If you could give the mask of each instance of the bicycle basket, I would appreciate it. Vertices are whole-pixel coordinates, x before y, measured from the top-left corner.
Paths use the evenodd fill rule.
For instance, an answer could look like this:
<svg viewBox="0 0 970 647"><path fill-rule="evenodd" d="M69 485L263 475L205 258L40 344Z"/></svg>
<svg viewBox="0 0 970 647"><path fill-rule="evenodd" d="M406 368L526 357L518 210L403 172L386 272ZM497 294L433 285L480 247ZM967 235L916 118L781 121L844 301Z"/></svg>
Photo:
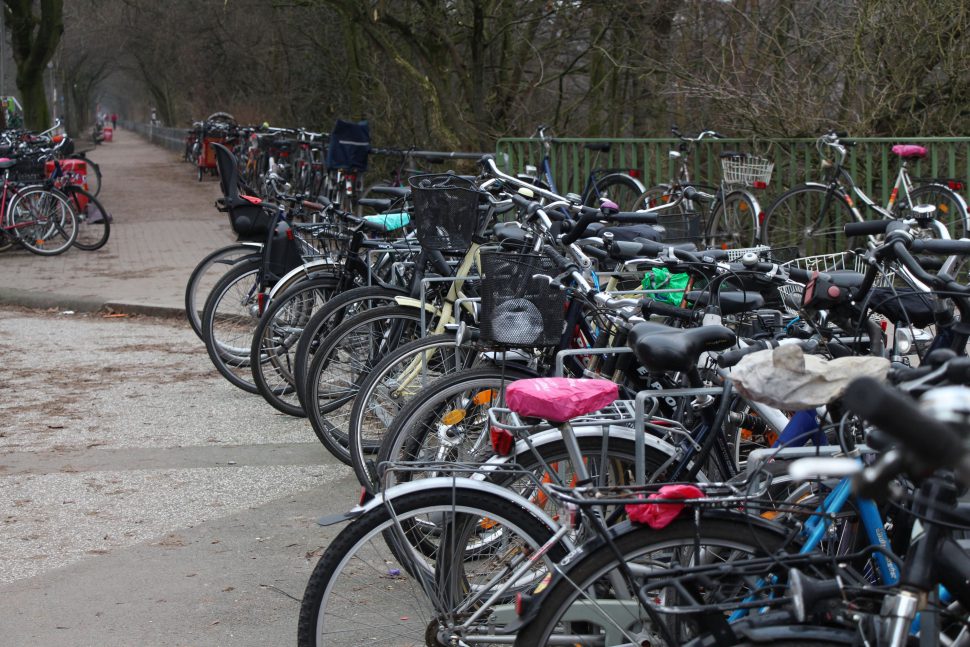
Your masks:
<svg viewBox="0 0 970 647"><path fill-rule="evenodd" d="M413 218L417 239L425 249L444 251L462 251L468 248L479 224L479 192L473 181L451 174L427 174L412 176L409 180L414 211Z"/></svg>
<svg viewBox="0 0 970 647"><path fill-rule="evenodd" d="M543 257L537 254L493 251L489 250L481 253L481 271L482 275L481 292L482 303L480 327L480 337L484 342L506 347L540 347L557 345L562 337L564 321L564 294L541 278L533 278L537 274L545 274Z"/></svg>
<svg viewBox="0 0 970 647"><path fill-rule="evenodd" d="M770 182L774 164L766 158L748 155L739 155L722 158L722 174L724 182L731 185L750 186L767 186Z"/></svg>
<svg viewBox="0 0 970 647"><path fill-rule="evenodd" d="M658 215L658 224L662 229L662 242L669 243L701 242L703 238L702 213L686 213L662 214Z"/></svg>
<svg viewBox="0 0 970 647"><path fill-rule="evenodd" d="M43 182L48 176L45 161L32 157L19 158L16 165L9 170L9 177L11 181L21 183L36 183Z"/></svg>

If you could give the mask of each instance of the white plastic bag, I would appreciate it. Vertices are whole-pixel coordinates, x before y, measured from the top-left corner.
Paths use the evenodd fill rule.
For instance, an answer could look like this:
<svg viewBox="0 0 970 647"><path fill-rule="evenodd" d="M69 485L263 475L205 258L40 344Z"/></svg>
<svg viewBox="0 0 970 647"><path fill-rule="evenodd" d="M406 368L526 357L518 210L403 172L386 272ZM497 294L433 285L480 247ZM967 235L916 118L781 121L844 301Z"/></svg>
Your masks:
<svg viewBox="0 0 970 647"><path fill-rule="evenodd" d="M868 376L883 382L886 378L890 364L887 359L876 357L846 357L830 360L813 355L805 355L798 345L783 345L776 348L757 352L744 357L732 370L731 376L739 393L752 400L790 411L809 409L826 404L839 397L854 378Z"/></svg>

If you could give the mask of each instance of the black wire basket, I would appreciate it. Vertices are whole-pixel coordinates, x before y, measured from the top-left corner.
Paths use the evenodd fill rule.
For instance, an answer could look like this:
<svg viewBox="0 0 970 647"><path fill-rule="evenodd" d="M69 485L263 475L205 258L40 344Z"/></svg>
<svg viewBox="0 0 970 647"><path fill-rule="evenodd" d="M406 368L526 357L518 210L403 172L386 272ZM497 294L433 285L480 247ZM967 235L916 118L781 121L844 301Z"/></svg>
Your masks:
<svg viewBox="0 0 970 647"><path fill-rule="evenodd" d="M44 181L47 177L46 166L46 162L41 159L30 157L18 158L17 164L9 170L9 177L11 181L19 183L39 183Z"/></svg>
<svg viewBox="0 0 970 647"><path fill-rule="evenodd" d="M425 249L444 251L465 251L469 246L480 222L479 199L480 193L473 181L451 174L426 174L413 176L409 180L414 209L413 218L417 239Z"/></svg>
<svg viewBox="0 0 970 647"><path fill-rule="evenodd" d="M664 243L698 243L702 241L704 236L703 225L703 214L699 213L688 212L684 213L662 214L658 215L658 225L663 228L662 239Z"/></svg>
<svg viewBox="0 0 970 647"><path fill-rule="evenodd" d="M532 348L558 345L563 334L565 298L563 292L553 287L544 279L534 277L538 274L551 275L550 271L546 269L543 257L537 254L494 251L482 251L480 269L482 274L481 293L482 304L480 327L480 337L484 342L502 347L517 347Z"/></svg>

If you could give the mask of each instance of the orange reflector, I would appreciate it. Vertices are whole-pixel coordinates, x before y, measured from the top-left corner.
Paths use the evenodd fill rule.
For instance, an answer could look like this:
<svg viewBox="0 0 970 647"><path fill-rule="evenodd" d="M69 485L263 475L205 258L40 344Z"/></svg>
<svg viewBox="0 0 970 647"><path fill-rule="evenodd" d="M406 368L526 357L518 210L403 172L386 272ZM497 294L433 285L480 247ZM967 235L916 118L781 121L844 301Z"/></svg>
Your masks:
<svg viewBox="0 0 970 647"><path fill-rule="evenodd" d="M746 202L740 202L738 206L740 211L742 212L746 212L749 208L749 204Z"/></svg>
<svg viewBox="0 0 970 647"><path fill-rule="evenodd" d="M945 214L949 212L949 208L948 205L940 203L937 207L939 211Z"/></svg>
<svg viewBox="0 0 970 647"><path fill-rule="evenodd" d="M485 530L489 530L493 528L497 525L497 522L491 519L486 517L481 519L479 523L480 528Z"/></svg>
<svg viewBox="0 0 970 647"><path fill-rule="evenodd" d="M492 400L492 389L487 389L482 391L477 394L472 398L472 402L476 405L480 406L485 404L489 404Z"/></svg>
<svg viewBox="0 0 970 647"><path fill-rule="evenodd" d="M466 413L464 409L456 409L443 414L441 421L442 423L449 426L457 424L465 418Z"/></svg>

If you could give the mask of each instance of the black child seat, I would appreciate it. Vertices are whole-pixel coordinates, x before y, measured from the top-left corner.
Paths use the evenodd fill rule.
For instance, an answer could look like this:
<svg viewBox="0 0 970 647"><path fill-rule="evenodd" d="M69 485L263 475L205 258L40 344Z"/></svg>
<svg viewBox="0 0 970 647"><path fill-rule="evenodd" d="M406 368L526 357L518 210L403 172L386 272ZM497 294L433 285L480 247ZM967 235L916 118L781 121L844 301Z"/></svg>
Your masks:
<svg viewBox="0 0 970 647"><path fill-rule="evenodd" d="M275 207L264 205L261 199L244 193L249 189L242 180L238 168L238 162L230 150L221 144L213 143L219 175L220 184L223 194L221 210L228 212L231 226L240 239L265 239L274 220L275 214Z"/></svg>

